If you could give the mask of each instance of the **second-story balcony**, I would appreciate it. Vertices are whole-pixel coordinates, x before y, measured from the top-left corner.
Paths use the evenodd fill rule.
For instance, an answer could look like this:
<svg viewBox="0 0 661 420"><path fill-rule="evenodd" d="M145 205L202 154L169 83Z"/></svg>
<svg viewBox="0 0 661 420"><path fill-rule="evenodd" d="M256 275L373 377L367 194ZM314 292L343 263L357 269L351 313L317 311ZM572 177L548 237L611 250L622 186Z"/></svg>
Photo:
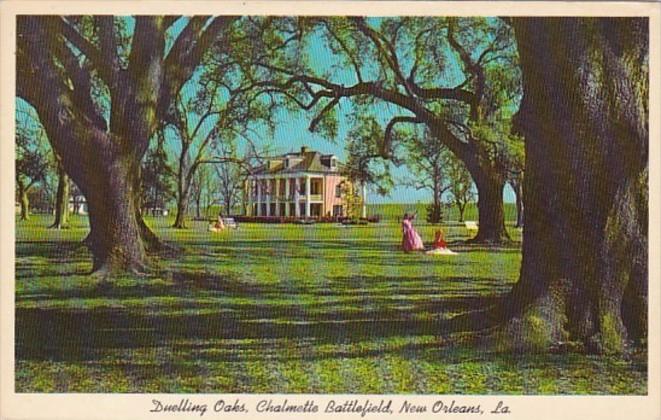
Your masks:
<svg viewBox="0 0 661 420"><path fill-rule="evenodd" d="M282 202L293 202L297 199L295 194L291 194L288 196L284 195L277 195L264 194L259 198L262 203L267 202L273 202L277 201ZM322 194L310 194L310 201L315 202L322 202L323 198ZM306 199L306 194L300 193L298 196L299 202L304 202ZM251 194L251 202L258 202L258 194Z"/></svg>
<svg viewBox="0 0 661 420"><path fill-rule="evenodd" d="M322 195L320 194L311 194L310 196L310 200L313 201L318 202L322 201ZM303 196L303 199L305 199L305 196Z"/></svg>

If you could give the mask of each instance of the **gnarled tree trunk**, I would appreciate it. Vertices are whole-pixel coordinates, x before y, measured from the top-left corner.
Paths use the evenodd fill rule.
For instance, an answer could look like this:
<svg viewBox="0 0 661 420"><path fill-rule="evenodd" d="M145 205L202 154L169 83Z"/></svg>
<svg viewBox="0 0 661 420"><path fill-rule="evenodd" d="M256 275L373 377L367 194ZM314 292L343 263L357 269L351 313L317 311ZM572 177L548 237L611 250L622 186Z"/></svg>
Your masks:
<svg viewBox="0 0 661 420"><path fill-rule="evenodd" d="M526 195L526 228L524 232L521 277L511 293L508 308L507 340L518 348L543 348L568 339L581 340L590 351L617 352L625 351L627 339L640 340L646 336L647 304L647 275L648 79L648 20L639 18L515 18L514 23L524 78L524 97L521 109L526 145L526 175L523 182Z"/></svg>
<svg viewBox="0 0 661 420"><path fill-rule="evenodd" d="M134 188L139 174L139 161L132 154L115 151L111 153L103 153L101 159L91 158L86 165L84 177L75 172L71 175L87 199L90 229L86 242L93 255L93 271L100 271L106 273L121 270L139 272L144 270L148 262L142 237L141 226L142 219L136 206L138 190Z"/></svg>

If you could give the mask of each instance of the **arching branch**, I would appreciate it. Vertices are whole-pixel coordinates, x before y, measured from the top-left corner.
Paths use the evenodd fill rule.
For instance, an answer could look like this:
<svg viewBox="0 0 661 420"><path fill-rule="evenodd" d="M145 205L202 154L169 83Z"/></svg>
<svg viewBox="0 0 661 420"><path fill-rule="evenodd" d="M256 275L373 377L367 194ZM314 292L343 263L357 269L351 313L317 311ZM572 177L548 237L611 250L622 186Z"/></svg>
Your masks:
<svg viewBox="0 0 661 420"><path fill-rule="evenodd" d="M388 123L385 130L382 144L380 146L380 152L382 157L387 159L391 157L391 149L394 129L397 124L406 123L419 124L424 122L418 118L407 116L398 116L391 119Z"/></svg>
<svg viewBox="0 0 661 420"><path fill-rule="evenodd" d="M76 28L63 17L51 17L52 21L56 27L68 41L84 54L97 70L100 77L109 85L113 77L111 69L104 60L104 57L99 49L82 35L78 31Z"/></svg>

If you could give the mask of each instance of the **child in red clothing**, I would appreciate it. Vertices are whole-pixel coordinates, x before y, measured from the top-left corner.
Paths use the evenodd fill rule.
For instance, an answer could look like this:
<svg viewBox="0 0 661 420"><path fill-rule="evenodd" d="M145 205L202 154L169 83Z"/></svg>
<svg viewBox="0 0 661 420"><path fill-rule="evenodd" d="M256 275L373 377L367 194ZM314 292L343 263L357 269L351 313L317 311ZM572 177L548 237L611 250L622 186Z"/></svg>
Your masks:
<svg viewBox="0 0 661 420"><path fill-rule="evenodd" d="M426 252L426 254L433 255L452 255L456 253L447 248L447 244L444 238L443 230L438 229L435 234L435 239L432 245L432 249Z"/></svg>
<svg viewBox="0 0 661 420"><path fill-rule="evenodd" d="M447 248L447 244L445 240L444 241L444 236L443 231L439 229L435 233L435 238L434 242L432 246L433 249L443 248Z"/></svg>

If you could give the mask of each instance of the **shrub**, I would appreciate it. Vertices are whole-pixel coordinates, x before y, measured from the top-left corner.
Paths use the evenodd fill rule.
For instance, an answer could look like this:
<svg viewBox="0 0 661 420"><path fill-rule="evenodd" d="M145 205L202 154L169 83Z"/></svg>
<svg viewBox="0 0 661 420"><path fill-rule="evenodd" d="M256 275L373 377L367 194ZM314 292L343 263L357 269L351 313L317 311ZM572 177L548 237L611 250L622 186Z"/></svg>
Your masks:
<svg viewBox="0 0 661 420"><path fill-rule="evenodd" d="M427 208L427 215L426 219L428 223L434 224L438 224L442 222L443 217L442 212L442 205L431 203Z"/></svg>

